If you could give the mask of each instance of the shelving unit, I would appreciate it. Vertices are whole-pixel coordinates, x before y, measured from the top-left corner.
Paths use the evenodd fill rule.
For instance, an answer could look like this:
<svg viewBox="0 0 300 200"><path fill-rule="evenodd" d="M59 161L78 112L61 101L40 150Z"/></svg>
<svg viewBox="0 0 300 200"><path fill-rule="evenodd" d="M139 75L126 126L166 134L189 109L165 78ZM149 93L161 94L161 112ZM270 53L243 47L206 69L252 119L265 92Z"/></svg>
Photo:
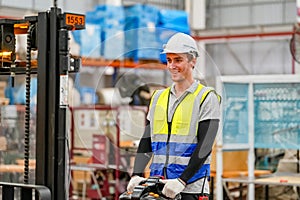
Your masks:
<svg viewBox="0 0 300 200"><path fill-rule="evenodd" d="M76 153L84 153L84 158L90 160L89 162L81 163L76 163L70 167L74 171L85 171L90 173L91 177L91 183L95 184L95 179L94 172L100 172L105 174L104 183L100 193L104 196L114 196L114 199L118 199L118 195L120 194L119 188L121 172L130 173L131 169L131 159L135 154L136 147L133 143L126 147L121 144L123 144L130 139L131 141L138 140L143 133L146 113L146 108L143 106L118 106L114 107L102 105L96 105L90 106L71 107L71 142L70 155L72 159ZM95 195L99 198L99 194L94 190ZM110 148L113 147L114 153L109 151L113 150ZM103 142L106 138L108 142ZM110 179L113 175L115 179Z"/></svg>
<svg viewBox="0 0 300 200"><path fill-rule="evenodd" d="M217 199L223 199L222 186L222 175L223 171L222 164L223 159L222 156L224 151L248 150L248 180L254 180L254 174L255 168L254 163L255 159L254 148L274 148L299 149L300 143L299 113L300 111L300 75L252 75L250 76L224 76L218 77L216 85L217 90L222 97L222 114L220 127L217 142ZM248 191L248 200L254 200L254 184L249 184Z"/></svg>
<svg viewBox="0 0 300 200"><path fill-rule="evenodd" d="M131 60L109 60L102 58L95 58L83 57L81 58L82 64L82 66L99 67L105 67L109 66L119 68L117 67L129 68L133 68L154 69L159 69L163 70L166 69L166 65L157 60L141 60L137 62L135 62ZM15 71L18 73L24 73L25 71L25 65L26 65L25 61L20 61L16 63L16 66ZM5 68L0 67L0 70L1 74L6 74L12 72L11 68ZM37 65L37 61L32 59L31 63L32 67L32 71L36 71Z"/></svg>
<svg viewBox="0 0 300 200"><path fill-rule="evenodd" d="M109 60L98 58L100 59L83 57L82 60L82 64L83 66L98 67L104 67L109 66L119 68L117 67L130 68L135 68L154 69L162 69L160 70L166 69L166 65L163 64L156 60L146 60L142 61L142 60L138 62L134 62L130 60Z"/></svg>

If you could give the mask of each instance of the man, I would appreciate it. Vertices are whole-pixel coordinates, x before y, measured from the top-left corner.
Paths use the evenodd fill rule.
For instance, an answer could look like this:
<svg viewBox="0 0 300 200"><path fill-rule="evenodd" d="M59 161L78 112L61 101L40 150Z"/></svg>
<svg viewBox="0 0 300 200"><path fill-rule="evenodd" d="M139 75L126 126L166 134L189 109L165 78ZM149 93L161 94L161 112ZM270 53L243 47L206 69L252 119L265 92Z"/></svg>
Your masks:
<svg viewBox="0 0 300 200"><path fill-rule="evenodd" d="M133 175L127 187L128 192L132 192L135 186L145 179L142 176L147 163L152 159L150 167L150 176L156 175L164 177L163 183L165 183L162 193L168 197L173 198L180 193L182 199L193 199L198 200L200 196L207 196L209 192L208 178L210 174L210 155L219 124L219 97L212 88L205 87L193 78L193 71L199 52L196 43L193 38L188 35L181 33L177 33L171 37L165 46L162 53L166 54L167 62L167 66L173 82L172 86L166 89L156 91L153 95L151 100L147 117L148 122L143 136L140 141L134 166Z"/></svg>

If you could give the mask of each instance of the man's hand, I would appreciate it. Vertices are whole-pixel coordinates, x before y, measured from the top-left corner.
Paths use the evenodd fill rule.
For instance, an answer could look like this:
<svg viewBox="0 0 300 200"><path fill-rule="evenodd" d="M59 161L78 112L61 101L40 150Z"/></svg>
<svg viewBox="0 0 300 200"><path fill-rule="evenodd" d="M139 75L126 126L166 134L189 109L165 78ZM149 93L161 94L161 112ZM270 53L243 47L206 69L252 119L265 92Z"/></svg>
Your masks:
<svg viewBox="0 0 300 200"><path fill-rule="evenodd" d="M178 194L183 191L183 190L185 187L185 183L181 180L177 179L173 179L161 180L161 182L165 184L163 188L162 193L166 196L173 199Z"/></svg>
<svg viewBox="0 0 300 200"><path fill-rule="evenodd" d="M135 187L141 183L143 181L147 179L142 177L135 175L137 176L133 176L129 182L127 186L127 191L129 192L133 192L134 187Z"/></svg>

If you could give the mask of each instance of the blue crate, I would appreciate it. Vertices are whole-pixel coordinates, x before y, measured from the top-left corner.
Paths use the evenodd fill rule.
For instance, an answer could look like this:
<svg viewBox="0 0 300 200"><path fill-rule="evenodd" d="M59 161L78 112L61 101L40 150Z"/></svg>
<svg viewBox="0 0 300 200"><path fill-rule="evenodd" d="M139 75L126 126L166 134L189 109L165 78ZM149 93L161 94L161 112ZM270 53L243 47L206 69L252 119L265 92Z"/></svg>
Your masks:
<svg viewBox="0 0 300 200"><path fill-rule="evenodd" d="M102 36L104 37L102 43L102 55L104 58L114 60L114 59L121 60L124 58L125 38L124 32L123 29L117 28L110 28L112 29L106 28L104 32L102 32Z"/></svg>
<svg viewBox="0 0 300 200"><path fill-rule="evenodd" d="M137 5L125 7L125 39L126 37L125 47L126 57L132 58L136 61L140 59L159 59L160 46L157 40L156 27L157 27L158 19L159 9L154 6L135 4Z"/></svg>
<svg viewBox="0 0 300 200"><path fill-rule="evenodd" d="M159 13L159 23L162 24L166 24L169 26L173 25L176 26L188 26L188 13L185 11L181 10L177 10L161 9Z"/></svg>
<svg viewBox="0 0 300 200"><path fill-rule="evenodd" d="M159 45L162 46L167 43L167 42L170 38L170 37L179 32L190 34L190 29L188 21L188 16L187 12L178 10L174 10L162 9L159 13L159 18L158 27L156 32L158 40ZM160 55L160 60L162 63L166 63L166 56L163 54Z"/></svg>
<svg viewBox="0 0 300 200"><path fill-rule="evenodd" d="M135 4L137 5L129 6L125 7L125 13L126 19L124 20L129 20L129 22L131 18L136 18L137 20L137 24L133 24L137 27L143 26L145 21L150 21L155 23L156 24L158 23L159 17L159 10L157 7L149 5Z"/></svg>
<svg viewBox="0 0 300 200"><path fill-rule="evenodd" d="M80 33L80 52L81 56L89 57L94 58L99 58L101 55L101 28L99 25L95 24L86 24L86 29L79 31Z"/></svg>
<svg viewBox="0 0 300 200"><path fill-rule="evenodd" d="M125 14L124 9L122 6L104 5L97 5L95 9L95 14L98 19L99 24L101 25L104 30L107 28L122 26L124 25L125 21Z"/></svg>
<svg viewBox="0 0 300 200"><path fill-rule="evenodd" d="M125 38L124 37L124 24L125 20L124 9L122 6L104 5L98 5L93 12L94 16L90 17L96 21L101 27L101 34L100 38L101 42L100 56L101 56L107 59L123 59Z"/></svg>
<svg viewBox="0 0 300 200"><path fill-rule="evenodd" d="M132 58L136 61L140 59L153 59L158 60L160 55L161 47L161 46L157 40L155 26L153 31L153 28L143 28L128 30L125 33L126 40L125 43L125 56L128 57Z"/></svg>

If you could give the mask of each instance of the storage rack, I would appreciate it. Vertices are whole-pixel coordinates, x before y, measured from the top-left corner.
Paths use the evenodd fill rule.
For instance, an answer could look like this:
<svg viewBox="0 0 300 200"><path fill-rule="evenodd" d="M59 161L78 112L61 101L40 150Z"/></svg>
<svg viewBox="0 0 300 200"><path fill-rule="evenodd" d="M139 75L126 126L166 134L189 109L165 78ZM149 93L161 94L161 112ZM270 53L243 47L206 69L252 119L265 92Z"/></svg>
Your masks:
<svg viewBox="0 0 300 200"><path fill-rule="evenodd" d="M217 199L223 199L222 178L222 151L248 150L248 180L254 180L254 161L255 157L254 152L254 148L290 148L299 150L300 142L300 133L299 128L295 127L291 130L284 131L292 136L287 137L283 146L274 140L275 135L273 134L276 128L288 127L294 124L299 118L297 114L300 109L300 77L297 75L252 75L248 76L219 76L216 83L216 88L223 100L222 104L221 121L217 142L217 167L216 171L217 181ZM260 107L262 103L270 105L273 103L281 103L291 104L297 106L279 106L270 110L274 114L280 114L280 117L276 118L276 123L281 124L278 127L274 126L262 132L259 127L262 122L261 113L262 109ZM250 182L248 190L248 200L254 199L254 184ZM288 116L284 108L293 108L293 116ZM230 113L229 109L233 109L236 105L236 111L235 116L230 117ZM262 144L261 137L265 137ZM291 90L296 90L296 92L288 92ZM269 122L273 116L270 117ZM299 170L299 161L298 168Z"/></svg>
<svg viewBox="0 0 300 200"><path fill-rule="evenodd" d="M114 192L113 197L117 200L119 195L118 186L120 182L119 178L121 170L125 172L130 172L129 166L124 166L121 161L121 157L134 156L136 152L121 149L120 140L121 129L124 129L120 121L122 109L129 109L127 111L133 111L131 110L143 112L146 117L146 107L142 106L117 106L97 105L92 106L86 106L70 107L71 126L70 132L71 136L70 153L71 161L77 151L86 152L92 152L91 158L92 162L88 163L74 163L74 167L71 164L71 170L73 167L75 171L81 167L87 171L87 168L91 174L95 171L99 170L103 172L113 170L115 180L109 180L109 175L105 173L105 181L103 187L98 191L97 198L100 196L106 197L113 196L110 193L110 187L114 187ZM113 117L110 120L113 122L111 126L115 127L115 131L110 130L113 135L115 133L114 153L115 151L114 163L109 163L109 155L106 154L106 152L95 151L94 147L94 143L88 143L88 141L94 140L96 135L102 136L105 135L105 130L101 130L101 125L105 119L101 118L100 113L104 113L106 112L112 112ZM90 114L94 116L95 122L91 122L96 125L93 125L94 129L89 131L82 131L79 126L82 125L79 119L81 113ZM100 159L102 163L95 163L92 161ZM91 182L95 183L95 179L92 175ZM127 125L129 119L127 118L122 120L127 120ZM126 151L126 155L122 155L125 153Z"/></svg>

